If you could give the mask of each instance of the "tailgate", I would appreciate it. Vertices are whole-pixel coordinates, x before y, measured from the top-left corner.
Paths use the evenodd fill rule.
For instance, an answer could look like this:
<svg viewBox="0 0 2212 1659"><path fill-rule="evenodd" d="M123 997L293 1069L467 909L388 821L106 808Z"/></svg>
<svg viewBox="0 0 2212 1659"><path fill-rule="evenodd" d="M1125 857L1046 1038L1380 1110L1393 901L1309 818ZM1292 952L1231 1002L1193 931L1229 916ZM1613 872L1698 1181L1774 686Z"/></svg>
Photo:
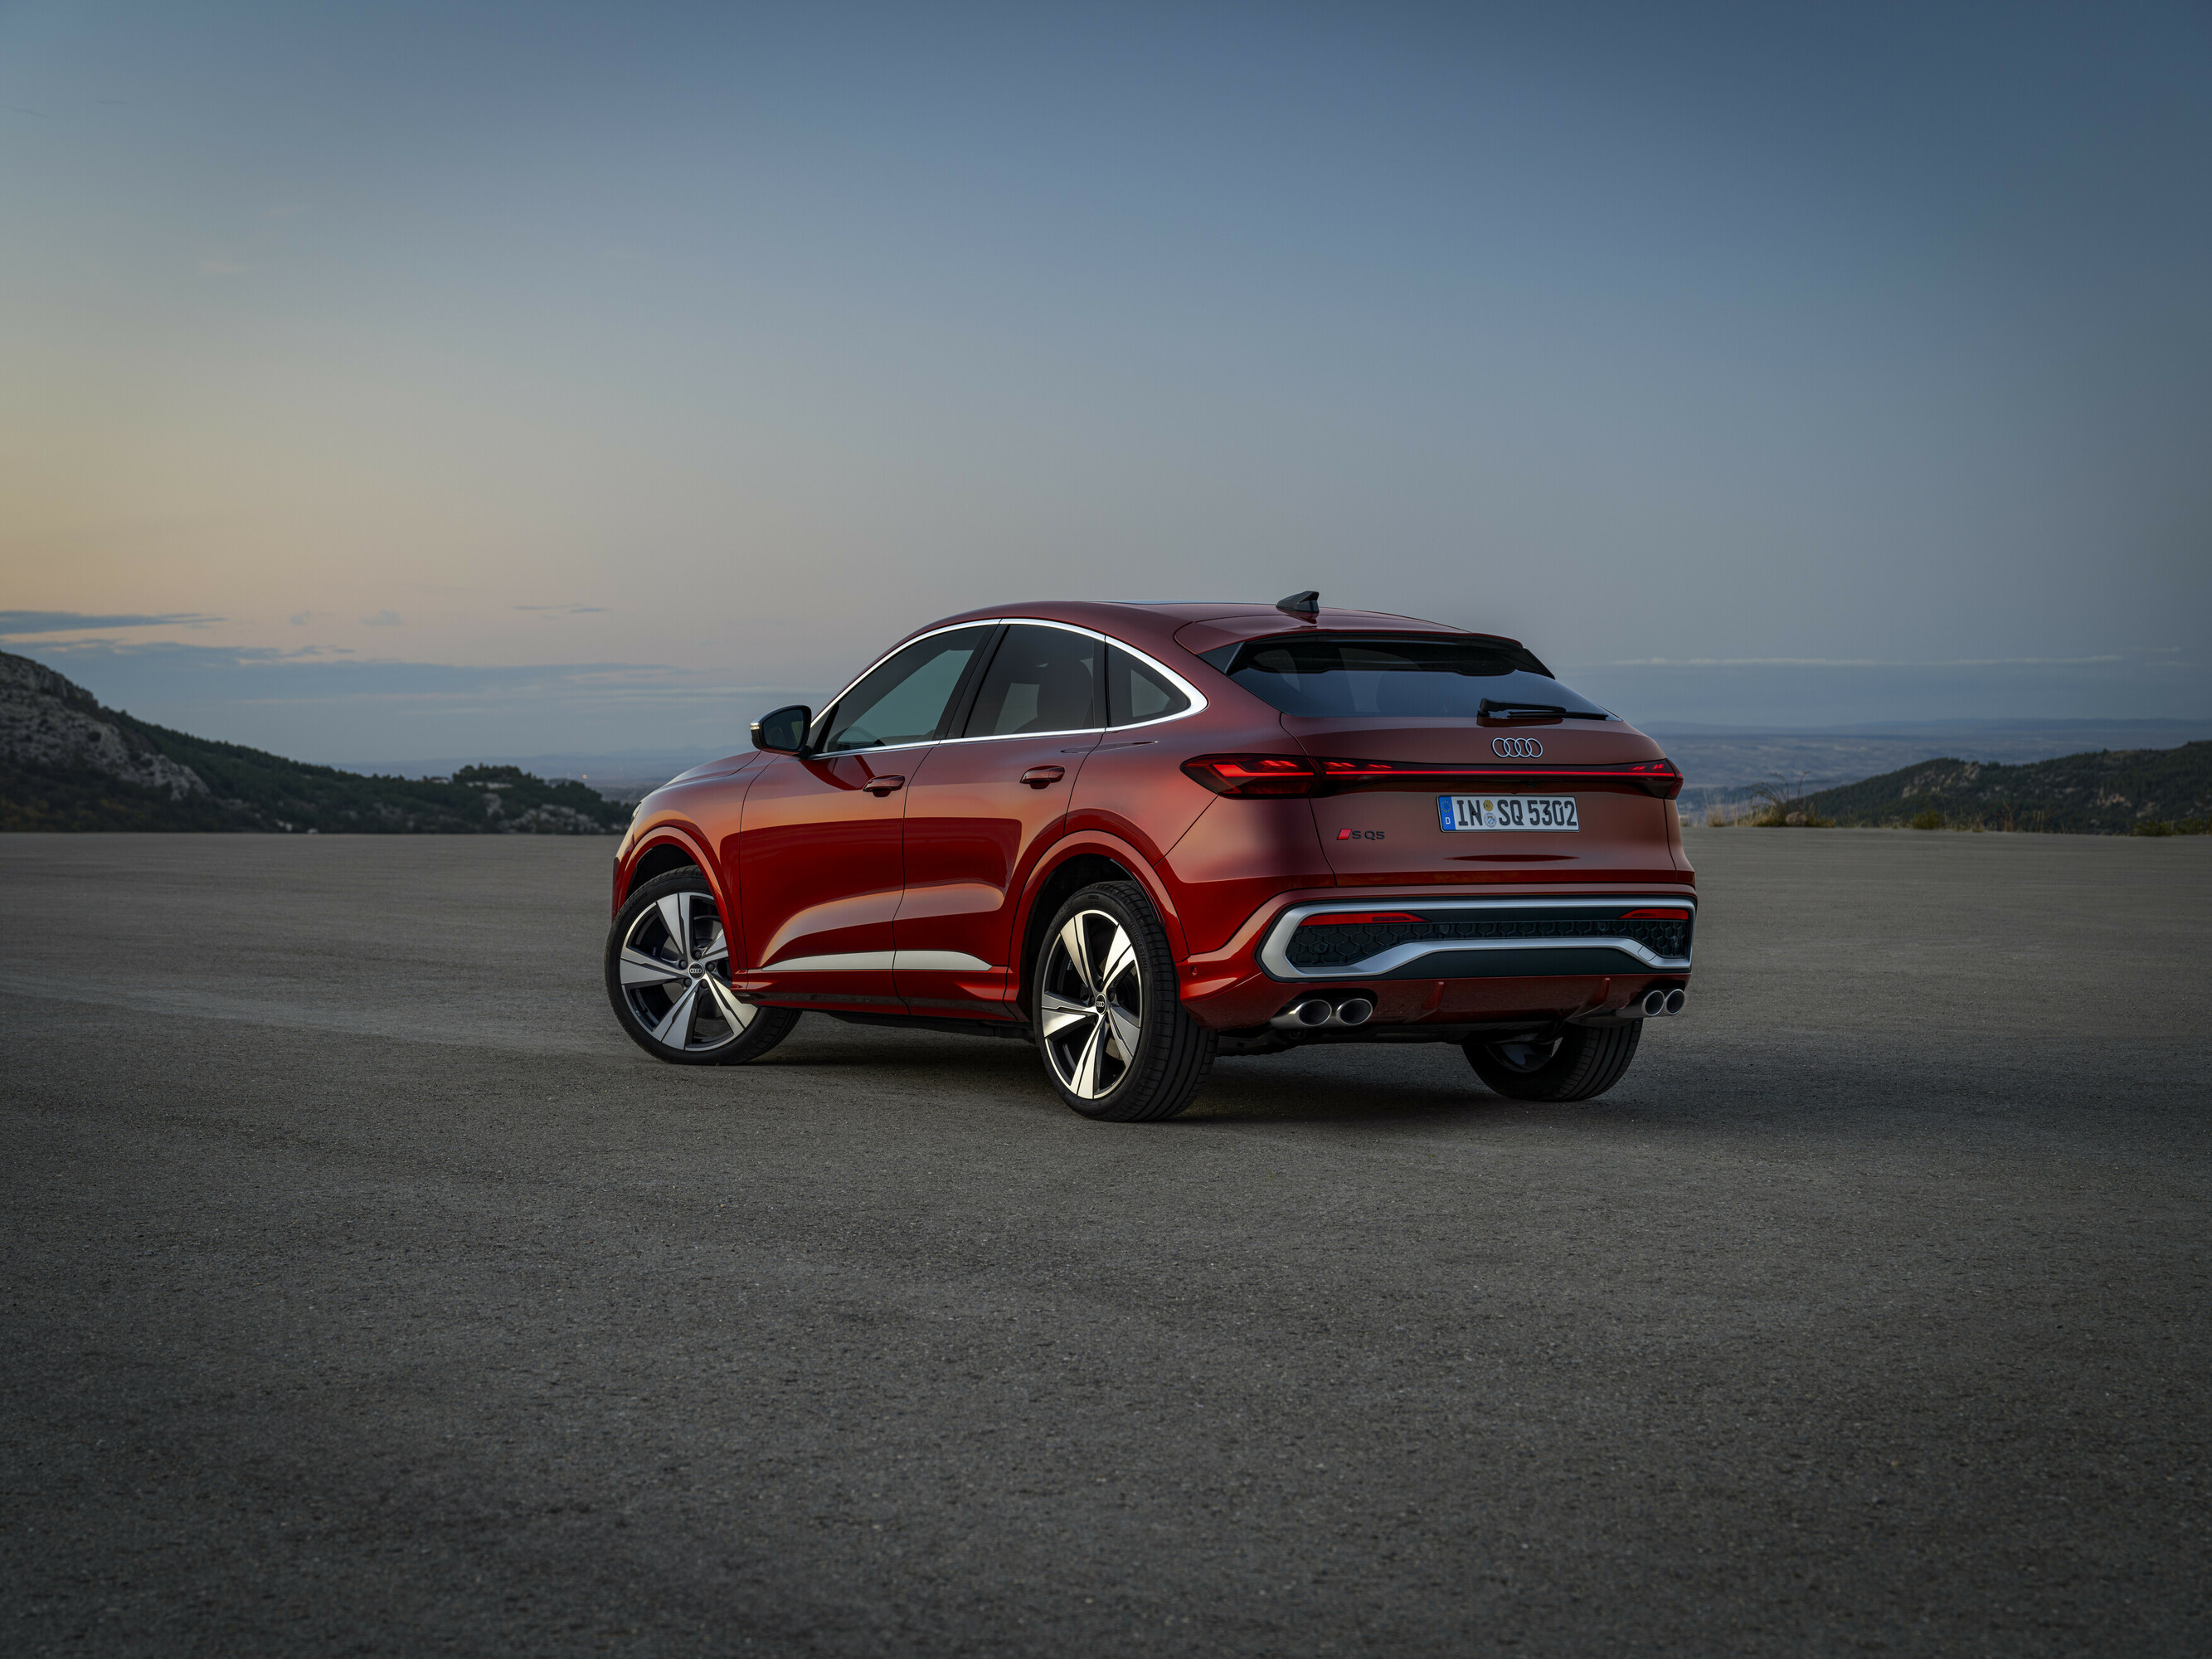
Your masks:
<svg viewBox="0 0 2212 1659"><path fill-rule="evenodd" d="M1411 775L1364 782L1312 802L1323 848L1340 883L1425 884L1532 879L1596 880L1678 880L1668 831L1674 805L1620 769L1665 758L1653 740L1620 722L1487 722L1377 719L1322 720L1285 716L1284 726L1316 757L1393 763ZM1446 830L1442 801L1455 796L1474 797L1478 819L1530 826ZM1546 800L1571 803L1573 828L1558 827L1560 811L1538 808Z"/></svg>

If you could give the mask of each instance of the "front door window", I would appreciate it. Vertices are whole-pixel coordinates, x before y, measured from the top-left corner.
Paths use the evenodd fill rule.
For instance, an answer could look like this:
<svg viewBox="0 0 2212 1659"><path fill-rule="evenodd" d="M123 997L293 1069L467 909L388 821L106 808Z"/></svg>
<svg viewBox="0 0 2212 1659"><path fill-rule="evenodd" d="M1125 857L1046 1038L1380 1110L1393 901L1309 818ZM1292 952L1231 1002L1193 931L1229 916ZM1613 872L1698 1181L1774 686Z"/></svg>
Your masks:
<svg viewBox="0 0 2212 1659"><path fill-rule="evenodd" d="M953 630L918 641L880 664L842 698L830 714L821 752L839 753L894 744L928 742L943 736L957 692L973 659L994 631L988 625Z"/></svg>

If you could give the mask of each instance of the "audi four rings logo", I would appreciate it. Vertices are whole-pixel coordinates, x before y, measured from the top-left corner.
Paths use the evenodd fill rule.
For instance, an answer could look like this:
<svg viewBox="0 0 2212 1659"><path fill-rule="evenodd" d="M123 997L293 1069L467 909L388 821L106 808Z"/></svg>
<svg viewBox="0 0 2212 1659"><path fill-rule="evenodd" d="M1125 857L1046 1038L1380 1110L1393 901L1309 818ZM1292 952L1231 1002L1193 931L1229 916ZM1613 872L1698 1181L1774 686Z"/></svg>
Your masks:
<svg viewBox="0 0 2212 1659"><path fill-rule="evenodd" d="M1503 758L1538 758L1543 755L1541 742L1531 738L1494 738L1492 745L1496 755Z"/></svg>

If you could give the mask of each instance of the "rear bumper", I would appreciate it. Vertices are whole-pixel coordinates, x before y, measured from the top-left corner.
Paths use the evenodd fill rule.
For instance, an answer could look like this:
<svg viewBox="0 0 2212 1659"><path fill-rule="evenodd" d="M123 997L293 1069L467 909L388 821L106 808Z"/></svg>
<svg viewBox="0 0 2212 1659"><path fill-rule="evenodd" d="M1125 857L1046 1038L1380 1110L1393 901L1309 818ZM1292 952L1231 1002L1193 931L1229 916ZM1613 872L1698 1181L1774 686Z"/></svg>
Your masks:
<svg viewBox="0 0 2212 1659"><path fill-rule="evenodd" d="M1317 988L1362 991L1375 1000L1374 1027L1602 1017L1631 1008L1649 989L1687 984L1697 900L1692 890L1645 888L1565 894L1555 887L1469 898L1464 887L1447 893L1363 890L1355 899L1336 891L1284 895L1250 920L1225 950L1193 959L1184 969L1183 1001L1194 1018L1218 1030L1243 1030L1263 1024L1293 1000ZM1316 923L1302 939L1299 929L1316 917L1388 912L1418 919L1418 925ZM1625 912L1658 908L1690 915L1675 927L1624 920Z"/></svg>
<svg viewBox="0 0 2212 1659"><path fill-rule="evenodd" d="M1459 900L1344 901L1295 904L1285 909L1265 930L1256 957L1260 966L1271 979L1293 983L1344 979L1486 978L1651 973L1686 975L1691 967L1686 926L1680 956L1669 956L1644 939L1607 927L1614 912L1647 906L1689 910L1694 923L1695 900L1672 896L1641 895L1560 897L1547 896ZM1449 936L1401 940L1365 956L1330 962L1293 961L1291 947L1301 927L1313 918L1403 908L1431 922L1452 924ZM1522 917L1540 911L1545 920Z"/></svg>

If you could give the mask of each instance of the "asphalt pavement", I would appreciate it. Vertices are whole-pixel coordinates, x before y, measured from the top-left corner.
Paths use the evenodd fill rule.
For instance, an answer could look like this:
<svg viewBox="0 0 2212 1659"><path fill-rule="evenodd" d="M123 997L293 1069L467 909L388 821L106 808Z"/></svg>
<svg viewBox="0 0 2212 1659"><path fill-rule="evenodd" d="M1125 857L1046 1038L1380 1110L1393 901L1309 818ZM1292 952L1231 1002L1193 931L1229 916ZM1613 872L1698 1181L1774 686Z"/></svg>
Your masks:
<svg viewBox="0 0 2212 1659"><path fill-rule="evenodd" d="M2212 841L1734 829L1692 832L1704 897L1690 1012L1651 1028L1625 1082L1592 1103L1534 1108L1486 1094L1455 1048L1340 1048L1221 1061L1189 1115L1162 1126L1093 1125L1060 1107L1022 1045L806 1021L753 1068L662 1067L618 1035L598 978L611 842L526 838L9 836L0 855L0 1648L10 1654L2201 1654L2212 1648L2206 1494Z"/></svg>

